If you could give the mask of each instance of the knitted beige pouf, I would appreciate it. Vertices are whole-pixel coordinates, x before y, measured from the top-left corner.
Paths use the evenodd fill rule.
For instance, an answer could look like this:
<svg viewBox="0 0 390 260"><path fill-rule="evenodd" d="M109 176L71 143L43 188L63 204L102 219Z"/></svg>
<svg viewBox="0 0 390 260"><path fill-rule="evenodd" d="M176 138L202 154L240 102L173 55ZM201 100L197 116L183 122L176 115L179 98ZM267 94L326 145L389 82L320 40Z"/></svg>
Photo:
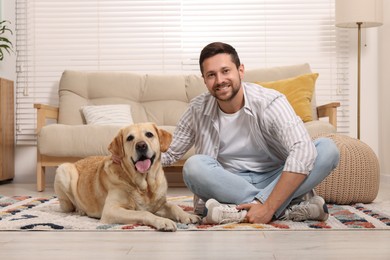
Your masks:
<svg viewBox="0 0 390 260"><path fill-rule="evenodd" d="M332 139L340 150L340 160L339 164L326 179L321 182L315 189L318 194L324 198L327 203L345 204L362 203L370 203L376 198L379 188L379 163L376 155L368 145L357 139L345 135L337 134L326 134L315 137L327 137Z"/></svg>

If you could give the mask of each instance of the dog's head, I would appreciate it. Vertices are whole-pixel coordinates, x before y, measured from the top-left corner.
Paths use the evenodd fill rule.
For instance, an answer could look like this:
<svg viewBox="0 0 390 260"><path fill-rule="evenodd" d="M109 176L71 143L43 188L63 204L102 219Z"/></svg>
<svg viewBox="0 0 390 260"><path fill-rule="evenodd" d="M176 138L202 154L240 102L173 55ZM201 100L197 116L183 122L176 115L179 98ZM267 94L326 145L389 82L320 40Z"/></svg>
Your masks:
<svg viewBox="0 0 390 260"><path fill-rule="evenodd" d="M172 139L172 135L168 132L158 128L154 123L142 123L138 124L134 124L121 129L118 134L108 147L109 151L114 155L126 161L139 173L147 173L156 161L160 159L161 152L165 152L168 148Z"/></svg>

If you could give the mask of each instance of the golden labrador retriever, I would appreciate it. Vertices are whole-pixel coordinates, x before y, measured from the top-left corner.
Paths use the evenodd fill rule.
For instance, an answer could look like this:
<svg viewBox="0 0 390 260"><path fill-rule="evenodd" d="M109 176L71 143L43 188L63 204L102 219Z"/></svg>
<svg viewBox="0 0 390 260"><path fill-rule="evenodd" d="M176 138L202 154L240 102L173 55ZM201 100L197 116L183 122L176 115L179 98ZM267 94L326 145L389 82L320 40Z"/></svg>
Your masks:
<svg viewBox="0 0 390 260"><path fill-rule="evenodd" d="M159 230L166 231L175 231L177 227L175 221L187 224L200 222L199 217L184 211L178 206L167 202L166 196L167 188L167 183L160 160L161 153L167 150L172 139L171 134L157 127L151 123L143 123L129 126L121 129L108 148L111 153L121 159L121 163L114 163L110 156L87 157L74 163L65 163L59 166L56 172L54 187L59 200L61 209L65 212L77 211L81 214L85 214L91 217L100 219L103 223L118 224L132 224L137 223L152 226Z"/></svg>

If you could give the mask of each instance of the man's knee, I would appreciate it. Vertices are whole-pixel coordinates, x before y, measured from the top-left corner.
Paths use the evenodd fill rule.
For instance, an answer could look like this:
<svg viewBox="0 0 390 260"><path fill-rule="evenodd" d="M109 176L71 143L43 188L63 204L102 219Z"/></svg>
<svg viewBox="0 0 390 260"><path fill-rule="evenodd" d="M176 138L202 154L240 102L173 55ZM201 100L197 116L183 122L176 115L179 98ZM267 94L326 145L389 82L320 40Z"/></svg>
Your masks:
<svg viewBox="0 0 390 260"><path fill-rule="evenodd" d="M327 164L331 167L331 171L332 170L337 167L338 164L340 159L340 153L338 148L331 138L320 138L315 141L315 142L318 154L317 160L318 162L316 163Z"/></svg>
<svg viewBox="0 0 390 260"><path fill-rule="evenodd" d="M202 155L194 155L190 157L185 161L185 162L183 166L183 174L189 173L193 171L194 167L196 170L196 165L198 165L200 161L200 156Z"/></svg>
<svg viewBox="0 0 390 260"><path fill-rule="evenodd" d="M205 155L197 154L192 156L187 159L183 166L183 178L185 182L191 180L195 177L199 177L200 174L202 174L202 166L207 156Z"/></svg>

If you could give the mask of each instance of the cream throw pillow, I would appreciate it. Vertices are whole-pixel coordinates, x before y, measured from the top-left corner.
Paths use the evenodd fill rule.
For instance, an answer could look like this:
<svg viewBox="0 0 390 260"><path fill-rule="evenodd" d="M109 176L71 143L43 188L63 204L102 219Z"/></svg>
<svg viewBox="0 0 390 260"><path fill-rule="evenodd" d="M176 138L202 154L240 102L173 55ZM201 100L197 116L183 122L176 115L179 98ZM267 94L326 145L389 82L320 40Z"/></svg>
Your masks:
<svg viewBox="0 0 390 260"><path fill-rule="evenodd" d="M87 124L100 125L118 125L123 126L133 124L133 120L131 114L131 109L130 105L122 104L116 105L101 105L83 106L81 109L84 116Z"/></svg>
<svg viewBox="0 0 390 260"><path fill-rule="evenodd" d="M313 120L312 111L311 105L312 97L314 91L316 79L318 78L319 73L311 73L302 75L292 78L269 82L255 82L258 84L265 87L269 88L274 89L284 94L298 116L300 116L303 122L308 122Z"/></svg>

